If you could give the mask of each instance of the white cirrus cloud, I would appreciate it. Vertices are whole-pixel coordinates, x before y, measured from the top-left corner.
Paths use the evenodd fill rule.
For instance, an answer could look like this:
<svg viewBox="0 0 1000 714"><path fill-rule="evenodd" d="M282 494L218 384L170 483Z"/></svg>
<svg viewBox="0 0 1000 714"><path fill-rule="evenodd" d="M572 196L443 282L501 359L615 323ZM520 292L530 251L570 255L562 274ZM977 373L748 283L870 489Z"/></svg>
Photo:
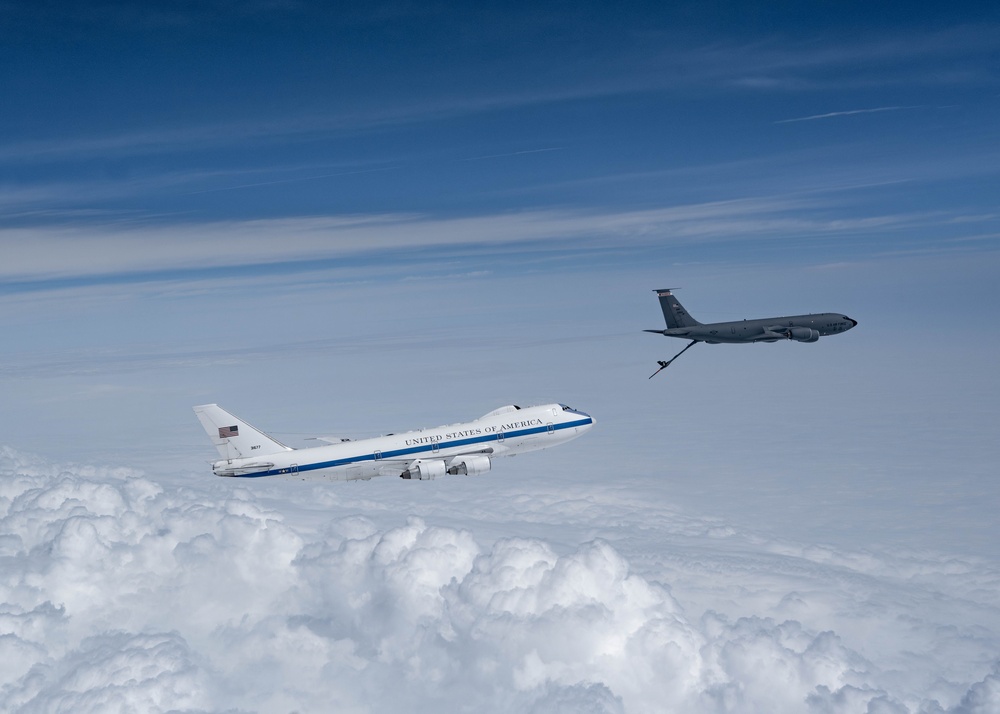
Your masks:
<svg viewBox="0 0 1000 714"><path fill-rule="evenodd" d="M333 261L362 256L397 255L400 250L447 250L459 255L486 248L519 252L542 251L571 240L575 250L652 246L667 240L682 243L755 239L777 240L809 234L838 235L860 230L896 230L952 218L927 212L831 219L823 214L821 201L769 197L685 205L637 211L536 210L502 214L445 218L410 214L381 214L329 217L306 217L161 225L110 224L102 225L11 227L0 229L0 248L5 252L0 277L14 282L149 273L155 276L181 270L201 270L214 279L210 269L232 266L260 266L307 261Z"/></svg>

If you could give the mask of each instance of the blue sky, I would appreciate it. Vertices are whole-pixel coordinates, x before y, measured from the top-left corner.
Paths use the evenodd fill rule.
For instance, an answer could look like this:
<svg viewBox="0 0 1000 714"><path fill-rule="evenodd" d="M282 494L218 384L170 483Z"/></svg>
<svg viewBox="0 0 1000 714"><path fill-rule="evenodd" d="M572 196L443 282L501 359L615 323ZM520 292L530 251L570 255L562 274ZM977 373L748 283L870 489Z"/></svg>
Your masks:
<svg viewBox="0 0 1000 714"><path fill-rule="evenodd" d="M75 9L56 3L6 6L4 147L0 147L8 225L176 223L342 214L486 215L551 207L603 211L804 194L849 205L833 212L838 219L920 213L929 205L965 217L987 206L996 135L996 14L909 6L869 12L833 3L805 14L776 4L737 11L726 5L696 3L668 8L598 5L466 7L394 4L350 12L295 3L134 5L110 3Z"/></svg>
<svg viewBox="0 0 1000 714"><path fill-rule="evenodd" d="M120 697L149 712L172 697L180 710L310 711L338 696L345 711L433 710L466 700L485 710L647 711L671 695L683 711L988 712L1000 702L1000 603L995 449L1000 381L996 373L1000 219L1000 12L985 4L760 3L459 5L386 3L352 9L297 2L219 3L0 3L0 332L0 547L13 565L1 591L6 623L0 702L7 708L104 706ZM502 404L562 401L595 415L599 425L571 446L505 461L483 479L353 484L251 483L210 477L212 450L189 407L215 401L296 447L313 435L371 435L474 418ZM641 332L663 322L652 289L670 286L701 321L840 310L860 322L850 333L809 345L698 346L652 382L645 377L684 344ZM507 568L524 582L519 606L501 613ZM547 650L536 630L578 645L574 651ZM154 677L117 681L121 658ZM219 605L217 572L225 572L232 613ZM634 638L621 650L607 644L634 624ZM177 597L197 616L172 615ZM245 655L231 664L220 641Z"/></svg>

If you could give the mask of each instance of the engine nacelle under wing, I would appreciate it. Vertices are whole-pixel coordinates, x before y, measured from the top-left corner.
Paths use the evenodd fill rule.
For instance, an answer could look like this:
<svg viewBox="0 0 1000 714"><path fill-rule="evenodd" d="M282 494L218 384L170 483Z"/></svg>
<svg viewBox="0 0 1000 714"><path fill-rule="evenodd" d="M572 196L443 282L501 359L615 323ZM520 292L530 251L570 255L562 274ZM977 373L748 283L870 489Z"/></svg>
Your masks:
<svg viewBox="0 0 1000 714"><path fill-rule="evenodd" d="M815 342L820 338L820 333L814 329L803 327L792 327L789 332L789 338L796 341L811 343L811 342Z"/></svg>
<svg viewBox="0 0 1000 714"><path fill-rule="evenodd" d="M438 460L417 460L411 463L399 476L404 479L430 480L444 475L446 471L444 460L436 459Z"/></svg>
<svg viewBox="0 0 1000 714"><path fill-rule="evenodd" d="M473 476L482 474L491 470L491 459L487 456L475 455L473 456L460 456L451 461L449 468L447 470L448 473L454 475L460 474Z"/></svg>

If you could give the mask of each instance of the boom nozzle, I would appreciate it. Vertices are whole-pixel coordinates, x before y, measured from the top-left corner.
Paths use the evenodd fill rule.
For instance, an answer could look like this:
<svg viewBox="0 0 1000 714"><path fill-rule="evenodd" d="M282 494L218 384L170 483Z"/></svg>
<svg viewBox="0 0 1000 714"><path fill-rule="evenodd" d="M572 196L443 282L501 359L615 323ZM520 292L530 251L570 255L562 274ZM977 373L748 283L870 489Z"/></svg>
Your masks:
<svg viewBox="0 0 1000 714"><path fill-rule="evenodd" d="M658 370L651 375L648 379L650 379L668 366L685 352L693 346L698 343L698 340L692 340L687 346L669 360L663 361L658 360L657 362L660 366Z"/></svg>

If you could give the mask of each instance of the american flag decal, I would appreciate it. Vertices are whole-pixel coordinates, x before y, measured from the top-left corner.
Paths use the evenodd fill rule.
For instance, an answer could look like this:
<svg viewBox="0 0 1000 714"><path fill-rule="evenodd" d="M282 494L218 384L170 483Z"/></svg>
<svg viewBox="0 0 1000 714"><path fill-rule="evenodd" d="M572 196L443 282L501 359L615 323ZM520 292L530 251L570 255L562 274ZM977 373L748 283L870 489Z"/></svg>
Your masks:
<svg viewBox="0 0 1000 714"><path fill-rule="evenodd" d="M219 438L226 438L238 436L238 426L234 426L224 427L219 427Z"/></svg>

